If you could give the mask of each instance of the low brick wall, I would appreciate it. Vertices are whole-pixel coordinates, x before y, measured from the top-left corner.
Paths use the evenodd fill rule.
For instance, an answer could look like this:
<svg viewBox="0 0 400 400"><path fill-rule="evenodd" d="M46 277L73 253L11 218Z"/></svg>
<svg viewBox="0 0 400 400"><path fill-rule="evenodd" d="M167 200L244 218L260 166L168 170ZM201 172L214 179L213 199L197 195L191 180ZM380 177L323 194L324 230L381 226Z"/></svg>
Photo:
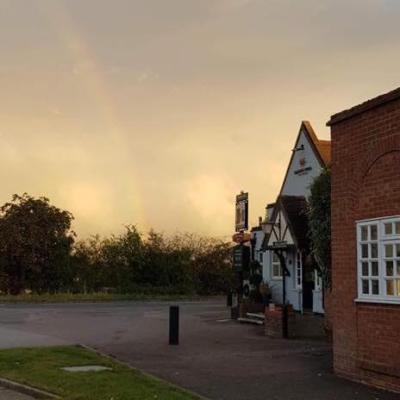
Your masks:
<svg viewBox="0 0 400 400"><path fill-rule="evenodd" d="M276 307L273 309L267 308L265 311L265 335L269 337L276 338L283 338L283 307ZM288 337L291 338L295 336L295 314L292 307L288 306Z"/></svg>

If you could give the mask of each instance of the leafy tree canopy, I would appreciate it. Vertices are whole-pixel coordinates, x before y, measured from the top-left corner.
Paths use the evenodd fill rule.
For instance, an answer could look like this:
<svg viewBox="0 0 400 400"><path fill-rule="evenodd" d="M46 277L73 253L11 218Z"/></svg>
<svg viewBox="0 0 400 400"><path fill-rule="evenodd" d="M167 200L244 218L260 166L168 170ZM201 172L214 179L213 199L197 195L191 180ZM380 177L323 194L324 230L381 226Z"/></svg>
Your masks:
<svg viewBox="0 0 400 400"><path fill-rule="evenodd" d="M329 169L324 169L320 175L314 180L311 186L311 193L308 200L309 204L309 210L308 214L309 220L309 235L311 242L311 251L318 265L324 286L326 288L330 287L331 279L331 174Z"/></svg>
<svg viewBox="0 0 400 400"><path fill-rule="evenodd" d="M19 293L24 287L39 292L45 291L50 292L62 289L68 267L69 255L74 239L74 234L71 230L71 223L73 216L68 212L51 205L46 197L34 198L25 193L21 196L14 195L11 202L4 204L0 209L0 264L3 280L11 293Z"/></svg>

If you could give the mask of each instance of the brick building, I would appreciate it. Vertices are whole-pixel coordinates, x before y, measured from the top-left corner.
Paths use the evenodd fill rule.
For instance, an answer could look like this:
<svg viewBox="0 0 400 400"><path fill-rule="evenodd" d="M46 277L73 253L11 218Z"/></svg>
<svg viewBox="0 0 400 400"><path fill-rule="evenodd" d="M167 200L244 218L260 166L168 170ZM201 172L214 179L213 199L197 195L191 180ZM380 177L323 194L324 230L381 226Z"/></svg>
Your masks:
<svg viewBox="0 0 400 400"><path fill-rule="evenodd" d="M333 321L334 366L336 373L345 377L400 392L400 88L332 116L328 124L331 128L332 154L332 288L330 299L329 314Z"/></svg>

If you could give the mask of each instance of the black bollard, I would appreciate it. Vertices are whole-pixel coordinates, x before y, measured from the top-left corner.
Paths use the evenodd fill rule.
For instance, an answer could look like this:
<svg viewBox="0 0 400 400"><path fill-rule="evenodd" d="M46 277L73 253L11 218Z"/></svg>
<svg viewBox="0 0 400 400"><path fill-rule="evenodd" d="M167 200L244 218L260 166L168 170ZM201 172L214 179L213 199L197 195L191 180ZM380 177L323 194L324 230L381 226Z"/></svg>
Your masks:
<svg viewBox="0 0 400 400"><path fill-rule="evenodd" d="M179 343L179 306L170 306L169 319L169 344L172 345L178 345Z"/></svg>
<svg viewBox="0 0 400 400"><path fill-rule="evenodd" d="M227 295L227 307L232 307L233 303L233 295L232 291L229 291Z"/></svg>

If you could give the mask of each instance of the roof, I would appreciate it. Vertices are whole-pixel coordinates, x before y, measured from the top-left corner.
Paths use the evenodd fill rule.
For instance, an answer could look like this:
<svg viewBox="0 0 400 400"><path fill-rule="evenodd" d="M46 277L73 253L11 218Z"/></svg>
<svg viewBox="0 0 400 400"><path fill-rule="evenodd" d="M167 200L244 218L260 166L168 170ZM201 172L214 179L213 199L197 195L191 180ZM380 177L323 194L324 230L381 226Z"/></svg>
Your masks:
<svg viewBox="0 0 400 400"><path fill-rule="evenodd" d="M365 112L393 101L400 99L400 88L396 89L366 101L349 109L340 112L332 115L330 119L327 123L327 126L331 126L348 119Z"/></svg>
<svg viewBox="0 0 400 400"><path fill-rule="evenodd" d="M310 139L311 143L315 150L317 155L322 162L323 166L329 166L331 159L331 140L319 140L314 130L309 121L302 121L301 127L305 129L301 129L300 128L300 132L304 130Z"/></svg>
<svg viewBox="0 0 400 400"><path fill-rule="evenodd" d="M300 249L308 249L309 245L309 240L307 235L308 229L307 206L307 202L304 196L298 196L282 195L277 198L277 203L270 221L274 221L280 209L282 209L286 217L289 228L297 246ZM265 251L267 249L270 235L265 235L262 247Z"/></svg>
<svg viewBox="0 0 400 400"><path fill-rule="evenodd" d="M308 229L307 207L307 203L305 197L301 196L290 196L284 195L280 197L280 201L286 214L288 221L289 226L297 244L297 248L304 249L308 248L309 242L307 235Z"/></svg>
<svg viewBox="0 0 400 400"><path fill-rule="evenodd" d="M310 122L306 120L302 121L300 129L295 143L297 144L299 140L301 133L305 131L305 134L308 138L311 145L320 163L321 167L328 167L331 162L331 141L327 140L319 140ZM292 153L281 187L279 194L281 194L289 172L290 166L292 163L294 155L294 150Z"/></svg>

